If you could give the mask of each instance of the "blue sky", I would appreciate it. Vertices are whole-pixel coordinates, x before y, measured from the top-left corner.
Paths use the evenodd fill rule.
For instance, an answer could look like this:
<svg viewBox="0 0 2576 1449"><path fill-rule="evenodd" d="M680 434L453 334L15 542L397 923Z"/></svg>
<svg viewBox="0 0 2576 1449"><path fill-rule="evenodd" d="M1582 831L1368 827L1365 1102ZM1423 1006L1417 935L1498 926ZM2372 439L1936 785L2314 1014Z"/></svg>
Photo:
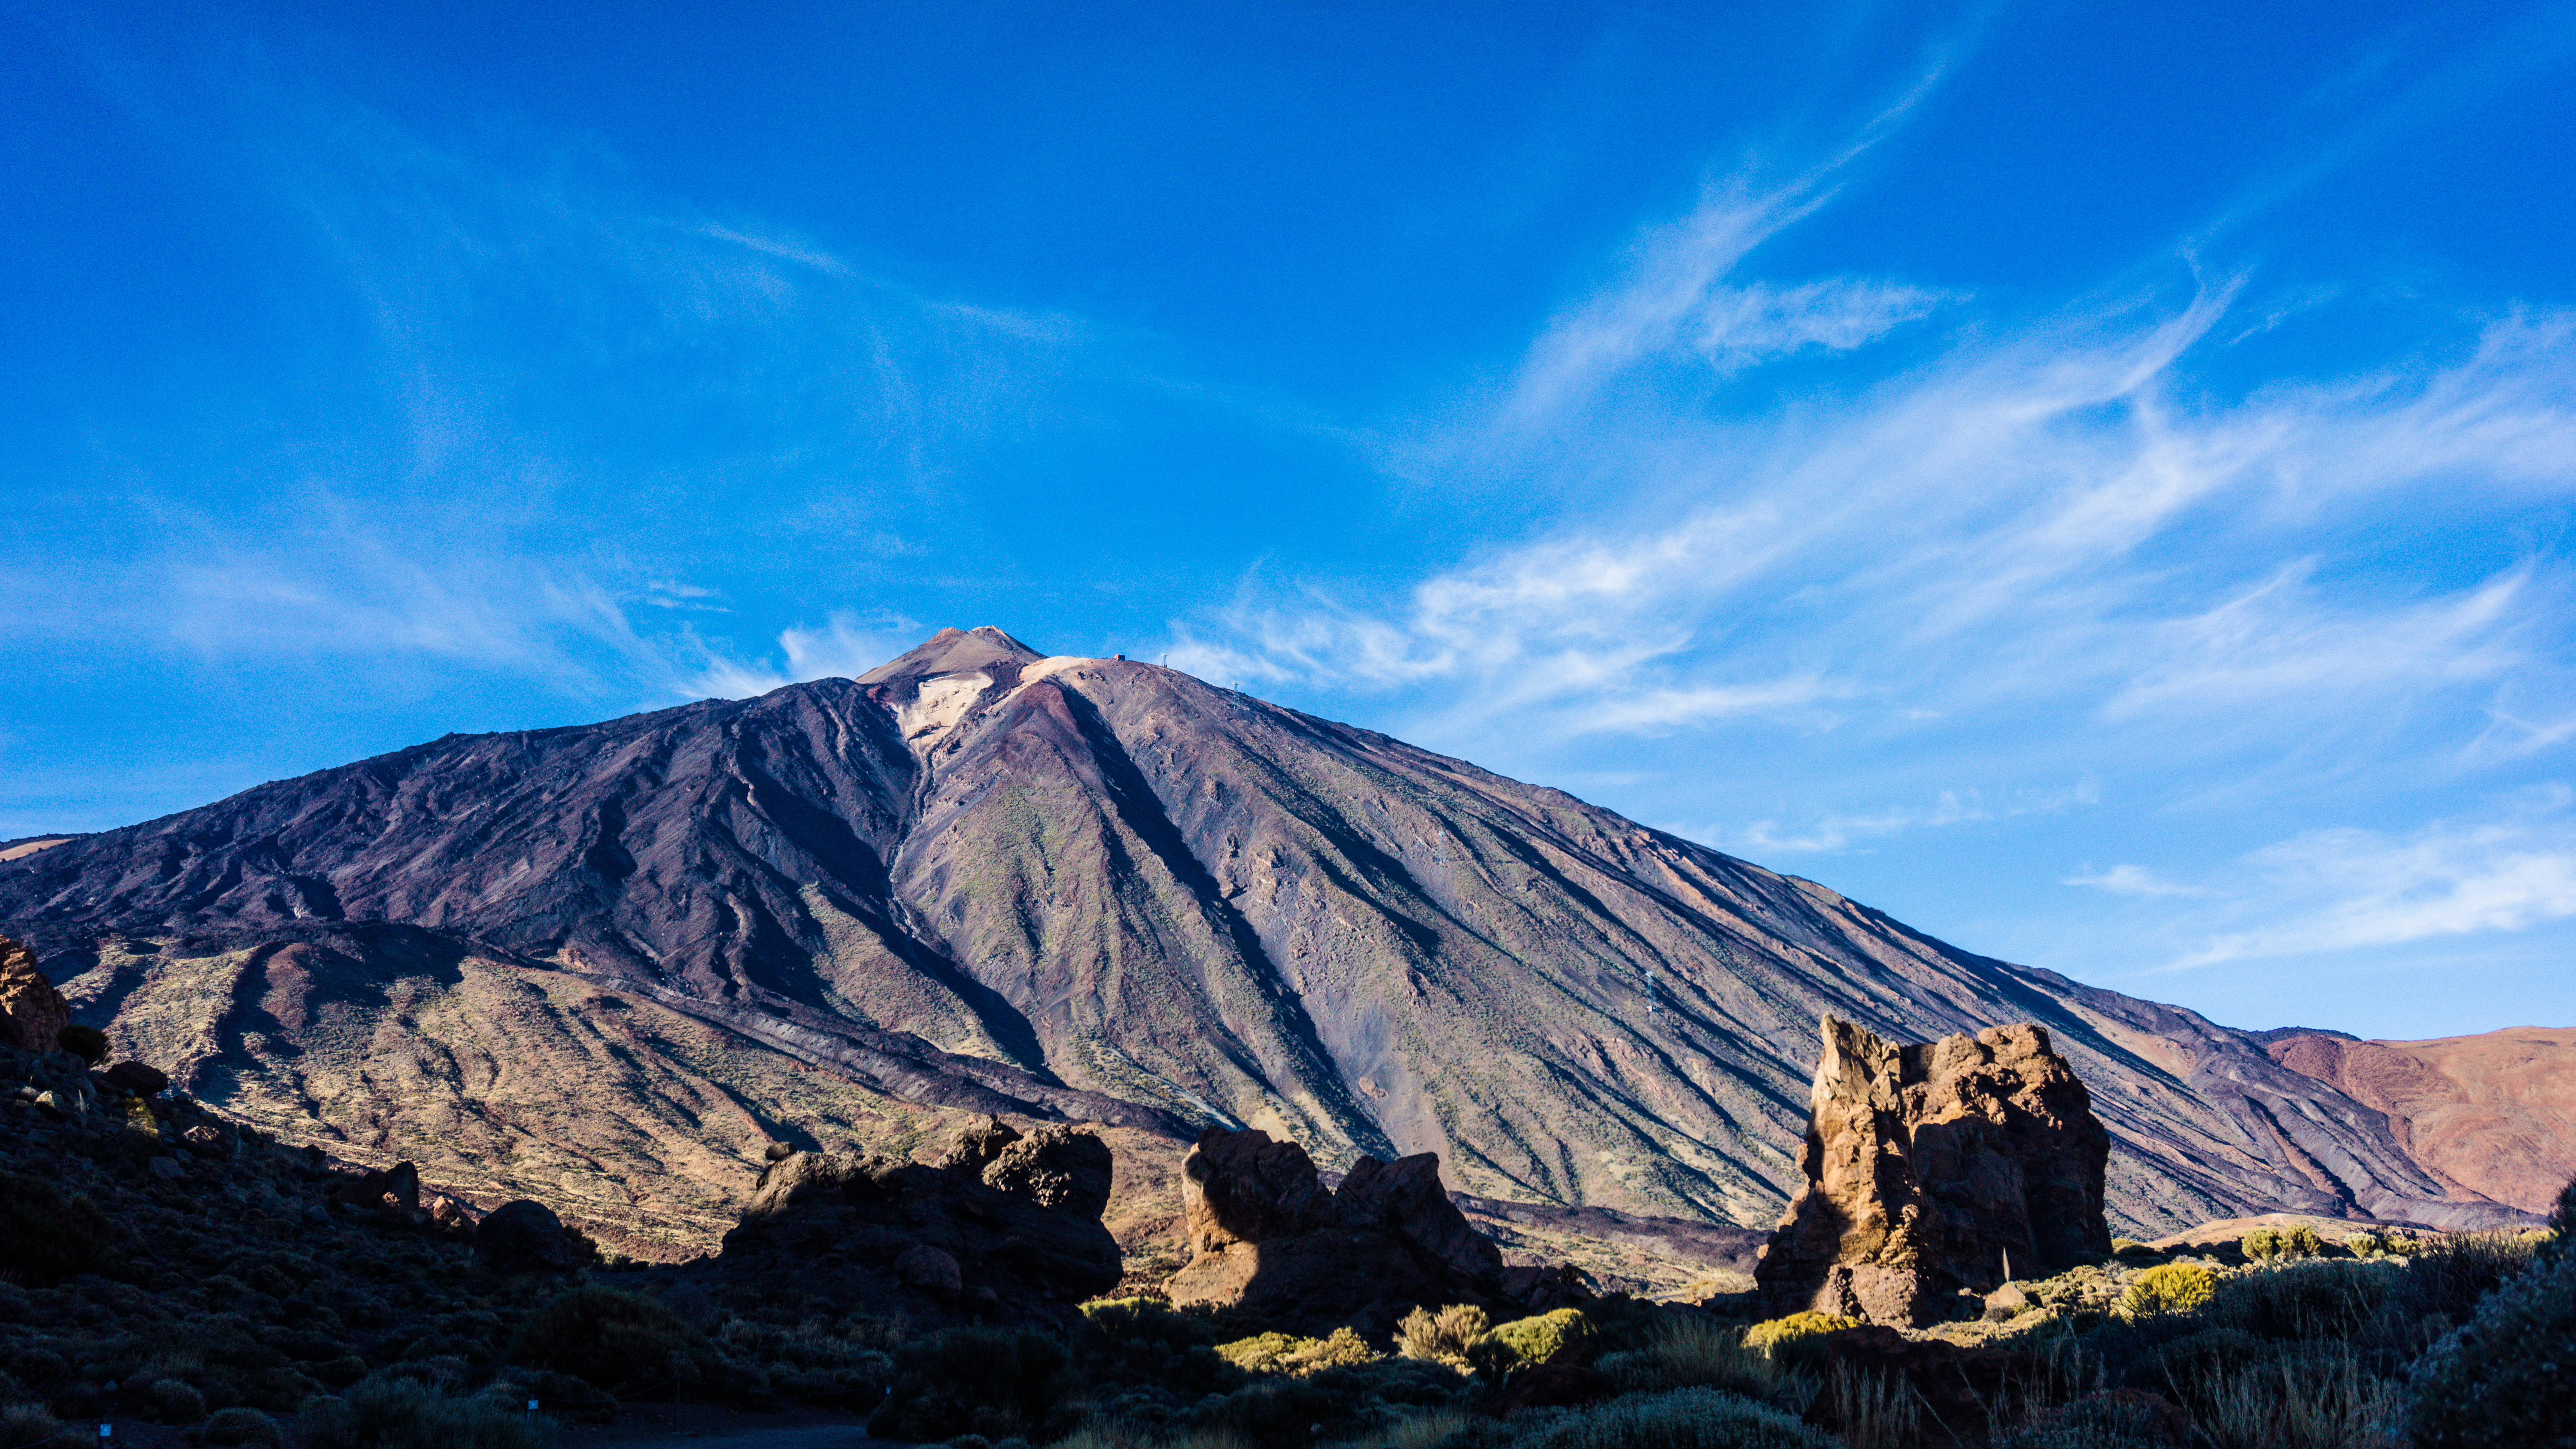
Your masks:
<svg viewBox="0 0 2576 1449"><path fill-rule="evenodd" d="M1126 652L1421 742L1833 886L1946 940L2255 1027L2300 1023L2403 1038L2576 1020L2576 612L2567 531L2576 483L2575 6L2412 6L828 6L198 6L0 6L1 494L11 520L0 607L0 838L117 825L443 733L571 723L869 666L940 625L997 624L1054 653Z"/></svg>

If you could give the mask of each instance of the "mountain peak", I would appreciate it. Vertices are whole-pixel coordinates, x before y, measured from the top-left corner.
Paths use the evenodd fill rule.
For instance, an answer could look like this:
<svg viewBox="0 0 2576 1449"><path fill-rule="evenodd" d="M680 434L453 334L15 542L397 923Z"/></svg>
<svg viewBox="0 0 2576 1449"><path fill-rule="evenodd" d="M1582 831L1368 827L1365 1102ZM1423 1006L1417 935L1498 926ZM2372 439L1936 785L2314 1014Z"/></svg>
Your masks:
<svg viewBox="0 0 2576 1449"><path fill-rule="evenodd" d="M919 679L991 669L998 665L1026 665L1045 656L995 626L986 625L967 630L945 627L916 647L861 676L858 683L875 684L904 679Z"/></svg>

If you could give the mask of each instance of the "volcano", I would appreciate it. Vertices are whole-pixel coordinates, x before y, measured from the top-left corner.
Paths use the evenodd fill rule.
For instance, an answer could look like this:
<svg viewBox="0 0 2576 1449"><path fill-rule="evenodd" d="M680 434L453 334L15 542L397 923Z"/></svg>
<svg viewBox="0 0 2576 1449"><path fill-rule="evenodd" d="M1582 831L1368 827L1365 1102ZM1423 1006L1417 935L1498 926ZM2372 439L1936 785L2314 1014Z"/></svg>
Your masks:
<svg viewBox="0 0 2576 1449"><path fill-rule="evenodd" d="M1482 1196L1767 1227L1796 1185L1818 1017L1829 1012L1905 1040L2037 1021L2078 1069L2113 1140L2108 1203L2115 1228L2144 1238L2203 1220L2285 1209L2471 1227L2520 1215L2418 1162L2383 1111L2267 1052L2271 1037L1953 948L1826 889L1645 827L1568 795L1126 658L1047 657L993 627L941 633L874 671L575 727L446 738L0 860L0 930L29 941L77 1008L209 1102L287 1134L420 1161L434 1176L711 1221L758 1141L837 1133L900 1149L940 1113L998 1111L1183 1141L1207 1125L1252 1126L1305 1143L1323 1164L1437 1150L1451 1185Z"/></svg>

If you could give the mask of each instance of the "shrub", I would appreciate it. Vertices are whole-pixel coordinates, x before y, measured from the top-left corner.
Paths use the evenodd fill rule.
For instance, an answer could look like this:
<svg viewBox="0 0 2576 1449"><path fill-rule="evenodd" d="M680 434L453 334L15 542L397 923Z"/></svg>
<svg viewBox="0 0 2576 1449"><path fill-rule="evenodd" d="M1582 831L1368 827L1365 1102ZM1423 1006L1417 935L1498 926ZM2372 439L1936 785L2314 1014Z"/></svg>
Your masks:
<svg viewBox="0 0 2576 1449"><path fill-rule="evenodd" d="M2192 1332L2153 1347L2129 1361L2124 1377L2126 1387L2158 1393L2179 1403L2193 1403L2202 1386L2231 1368L2259 1361L2266 1356L2266 1344L2238 1327L2214 1327Z"/></svg>
<svg viewBox="0 0 2576 1449"><path fill-rule="evenodd" d="M2389 1444L2398 1425L2403 1401L2396 1387L2369 1374L2348 1352L2284 1357L2219 1371L2198 1387L2196 1422L2216 1449L2347 1449L2351 1446Z"/></svg>
<svg viewBox="0 0 2576 1449"><path fill-rule="evenodd" d="M2417 1313L2439 1313L2458 1321L2466 1318L2485 1295L2531 1262L2538 1247L2519 1232L2511 1230L2437 1236L2414 1244L2406 1270L2406 1290Z"/></svg>
<svg viewBox="0 0 2576 1449"><path fill-rule="evenodd" d="M508 1359L516 1365L571 1374L620 1397L665 1391L678 1381L704 1378L715 1365L715 1355L703 1336L654 1299L598 1287L582 1287L563 1294L542 1306L523 1323L510 1343Z"/></svg>
<svg viewBox="0 0 2576 1449"><path fill-rule="evenodd" d="M207 1405L204 1396L193 1386L179 1378L163 1378L151 1384L148 1395L161 1422L177 1425L192 1425L207 1415Z"/></svg>
<svg viewBox="0 0 2576 1449"><path fill-rule="evenodd" d="M0 1407L0 1449L37 1449L41 1446L64 1449L80 1436L75 1431L69 1430L42 1407L34 1404L13 1404Z"/></svg>
<svg viewBox="0 0 2576 1449"><path fill-rule="evenodd" d="M98 1027L82 1024L71 1024L60 1029L57 1034L57 1044L62 1050L79 1058L93 1068L107 1056L108 1044L104 1032Z"/></svg>
<svg viewBox="0 0 2576 1449"><path fill-rule="evenodd" d="M1925 1436L1920 1397L1905 1375L1879 1372L1839 1362L1832 1364L1824 1382L1820 1403L1809 1414L1835 1426L1842 1441L1853 1449L1915 1449Z"/></svg>
<svg viewBox="0 0 2576 1449"><path fill-rule="evenodd" d="M1768 1397L1778 1385L1781 1371L1764 1348L1748 1345L1747 1336L1718 1323L1694 1316L1669 1322L1646 1348L1602 1357L1595 1366L1619 1393L1657 1392L1683 1388L1709 1388L1754 1398Z"/></svg>
<svg viewBox="0 0 2576 1449"><path fill-rule="evenodd" d="M1078 1340L1082 1372L1095 1383L1156 1385L1186 1396L1201 1396L1240 1387L1242 1371L1215 1353L1212 1333L1202 1320L1175 1311L1159 1299L1095 1300L1080 1306L1086 1327Z"/></svg>
<svg viewBox="0 0 2576 1449"><path fill-rule="evenodd" d="M2410 1378L2415 1402L2409 1430L2417 1449L2462 1449L2475 1445L2563 1446L2576 1443L2576 1253L2555 1253L2492 1293L2464 1326L2438 1344L2417 1363Z"/></svg>
<svg viewBox="0 0 2576 1449"><path fill-rule="evenodd" d="M312 1399L298 1414L293 1438L297 1449L551 1449L556 1433L551 1419L533 1418L487 1399L454 1397L414 1380L370 1379L352 1387L344 1397Z"/></svg>
<svg viewBox="0 0 2576 1449"><path fill-rule="evenodd" d="M1483 1308L1473 1305L1451 1305L1435 1311L1418 1307L1398 1322L1396 1345L1401 1356L1465 1366L1470 1347L1491 1329L1490 1318Z"/></svg>
<svg viewBox="0 0 2576 1449"><path fill-rule="evenodd" d="M205 1442L226 1449L286 1449L286 1439L282 1428L271 1416L254 1408L235 1407L219 1410L207 1418L202 1430Z"/></svg>
<svg viewBox="0 0 2576 1449"><path fill-rule="evenodd" d="M2365 1327L2401 1281L2400 1272L2391 1265L2344 1260L2295 1262L2275 1272L2232 1277L2217 1283L2208 1312L2210 1318L2266 1338L2304 1342L2348 1340Z"/></svg>
<svg viewBox="0 0 2576 1449"><path fill-rule="evenodd" d="M1470 1348L1471 1355L1494 1368L1504 1370L1548 1363L1565 1351L1590 1341L1591 1327L1580 1310L1563 1308L1498 1325Z"/></svg>
<svg viewBox="0 0 2576 1449"><path fill-rule="evenodd" d="M1263 1379L1233 1393L1204 1400L1173 1422L1175 1446L1191 1438L1263 1449L1295 1449L1321 1438L1340 1439L1367 1426L1371 1404L1367 1380L1346 1368L1309 1378L1275 1377Z"/></svg>
<svg viewBox="0 0 2576 1449"><path fill-rule="evenodd" d="M995 1438L1027 1435L1042 1428L1050 1411L1074 1388L1070 1355L1058 1341L1033 1331L990 1328L949 1329L898 1350L896 1376L886 1401L867 1421L870 1435L917 1441L944 1440L969 1432Z"/></svg>
<svg viewBox="0 0 2576 1449"><path fill-rule="evenodd" d="M2191 1312L2211 1302L2217 1278L2206 1266L2178 1263L2149 1268L2140 1272L2120 1298L2115 1311L2122 1317L2134 1318L2158 1314Z"/></svg>
<svg viewBox="0 0 2576 1449"><path fill-rule="evenodd" d="M2268 1261L2281 1255L2283 1247L2282 1235L2271 1228L2259 1228L2244 1234L2239 1241L2239 1251L2248 1261Z"/></svg>
<svg viewBox="0 0 2576 1449"><path fill-rule="evenodd" d="M1267 1333L1216 1347L1215 1352L1228 1362L1248 1371L1306 1377L1330 1368L1367 1363L1379 1356L1353 1329L1340 1326L1324 1339L1305 1338L1278 1332Z"/></svg>
<svg viewBox="0 0 2576 1449"><path fill-rule="evenodd" d="M117 1234L110 1220L85 1196L66 1196L48 1182L21 1174L0 1172L0 1269L17 1271L42 1284L106 1267L113 1257Z"/></svg>
<svg viewBox="0 0 2576 1449"><path fill-rule="evenodd" d="M2326 1245L2314 1228L2303 1225L2289 1230L2281 1236L2281 1256L2297 1258L2310 1258L2324 1255Z"/></svg>
<svg viewBox="0 0 2576 1449"><path fill-rule="evenodd" d="M1656 1395L1626 1397L1553 1423L1538 1432L1515 1441L1515 1449L1834 1449L1837 1440L1778 1408L1697 1387Z"/></svg>
<svg viewBox="0 0 2576 1449"><path fill-rule="evenodd" d="M1755 1325L1744 1334L1743 1342L1746 1347L1759 1350L1776 1358L1783 1346L1836 1331L1860 1326L1859 1320L1811 1311L1804 1311Z"/></svg>

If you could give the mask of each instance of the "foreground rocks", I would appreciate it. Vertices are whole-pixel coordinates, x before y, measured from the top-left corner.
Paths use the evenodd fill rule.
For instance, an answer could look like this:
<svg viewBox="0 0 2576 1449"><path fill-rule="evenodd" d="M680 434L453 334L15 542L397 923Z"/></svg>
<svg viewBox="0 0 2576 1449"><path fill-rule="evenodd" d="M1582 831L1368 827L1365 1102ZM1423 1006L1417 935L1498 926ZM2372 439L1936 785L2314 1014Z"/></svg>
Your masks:
<svg viewBox="0 0 2576 1449"><path fill-rule="evenodd" d="M1896 1326L1919 1327L1978 1307L1962 1293L1981 1294L2012 1278L2044 1277L2109 1254L2103 1203L2108 1140L2084 1086L2038 1025L2013 1025L1911 1045L1891 1043L1852 1023L1826 1016L1803 1161L1807 1182L1785 1214L1756 1276L1768 1315L1812 1310Z"/></svg>
<svg viewBox="0 0 2576 1449"><path fill-rule="evenodd" d="M1362 1156L1336 1190L1328 1190L1304 1149L1259 1130L1205 1132L1183 1165L1183 1229L1194 1258L1164 1286L1175 1305L1240 1309L1247 1318L1318 1334L1344 1324L1381 1335L1412 1307L1466 1303L1514 1309L1559 1307L1589 1297L1577 1274L1531 1267L1507 1268L1497 1246L1476 1231L1442 1189L1436 1154L1420 1154L1389 1163Z"/></svg>
<svg viewBox="0 0 2576 1449"><path fill-rule="evenodd" d="M1120 1281L1120 1249L1101 1222L1113 1178L1111 1149L1092 1133L1046 1124L1024 1134L994 1118L960 1133L935 1163L835 1152L790 1152L767 1163L740 1225L726 1236L716 1271L741 1286L830 1295L844 1308L857 1301L917 1320L1053 1318Z"/></svg>
<svg viewBox="0 0 2576 1449"><path fill-rule="evenodd" d="M0 1046L39 1055L56 1051L59 1032L70 1023L69 1005L38 968L33 954L19 941L0 935Z"/></svg>

